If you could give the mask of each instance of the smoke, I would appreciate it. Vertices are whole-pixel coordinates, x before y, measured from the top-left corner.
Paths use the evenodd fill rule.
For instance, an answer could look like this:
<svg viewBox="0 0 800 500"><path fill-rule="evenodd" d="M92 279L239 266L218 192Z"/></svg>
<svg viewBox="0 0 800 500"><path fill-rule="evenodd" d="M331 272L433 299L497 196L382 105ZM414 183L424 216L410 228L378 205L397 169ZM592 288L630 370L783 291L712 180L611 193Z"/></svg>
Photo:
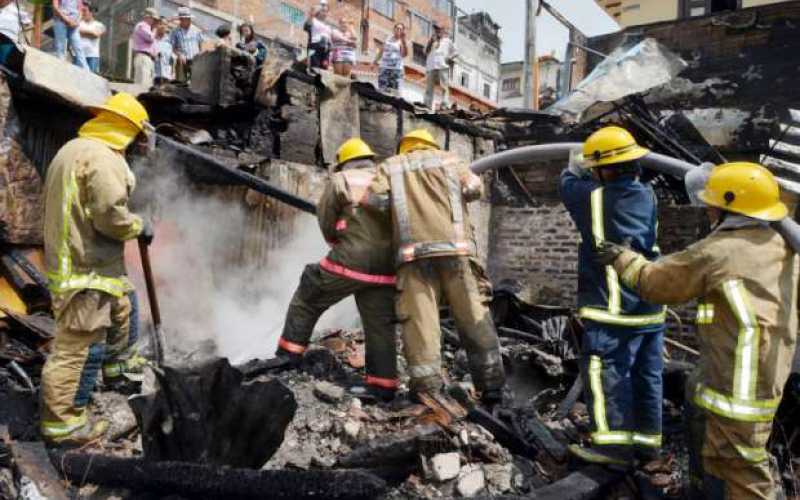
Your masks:
<svg viewBox="0 0 800 500"><path fill-rule="evenodd" d="M289 303L305 266L320 260L328 250L314 218L307 214L297 215L292 233L269 251L266 264L241 257L244 244L267 243L269 235L252 230L247 221L256 208L247 206L240 196L219 196L221 188L215 188L216 196L203 192L176 171L167 157L162 157L156 164L138 165L140 181L134 199L145 201L148 211L156 221L154 242L150 249L166 342L169 349L182 353L202 352L227 357L235 364L249 359L271 357L277 345ZM326 312L315 329L356 327L358 319L354 301L350 298ZM146 290L142 276L136 276L139 265L129 265L142 305L142 317L146 318Z"/></svg>

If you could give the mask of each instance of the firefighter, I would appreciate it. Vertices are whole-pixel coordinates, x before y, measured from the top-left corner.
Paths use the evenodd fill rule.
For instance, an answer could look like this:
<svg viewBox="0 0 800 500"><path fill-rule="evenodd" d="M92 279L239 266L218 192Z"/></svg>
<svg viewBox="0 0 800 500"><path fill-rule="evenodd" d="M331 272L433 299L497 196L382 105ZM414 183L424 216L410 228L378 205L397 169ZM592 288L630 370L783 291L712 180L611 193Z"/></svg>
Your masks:
<svg viewBox="0 0 800 500"><path fill-rule="evenodd" d="M632 289L622 286L613 268L596 264L593 259L595 247L605 240L630 241L631 246L651 259L659 256L656 242L657 220L656 197L650 185L641 181L638 160L650 151L638 145L632 135L623 128L611 126L596 131L584 143L582 160L571 164L561 175L561 197L580 233L578 293L578 311L585 328L582 351L582 373L585 379L586 396L591 422L591 447L571 446L570 451L580 459L594 463L625 466L632 465L635 458L647 463L657 458L662 439L662 356L665 314L663 307L646 302Z"/></svg>
<svg viewBox="0 0 800 500"><path fill-rule="evenodd" d="M396 351L396 328L393 311L395 278L392 260L391 235L388 219L372 211L365 211L362 206L369 186L375 176L374 152L362 139L354 138L342 144L337 153L337 171L326 186L317 207L319 226L324 237L331 247L330 252L319 263L306 266L287 312L284 329L279 341L277 355L297 361L307 349L316 322L327 309L350 295L354 296L364 327L366 343L366 377L363 385L354 385L349 390L361 398L388 401L393 399L398 386Z"/></svg>
<svg viewBox="0 0 800 500"><path fill-rule="evenodd" d="M655 262L633 250L609 242L602 245L598 253L599 261L611 263L625 285L638 292L644 299L661 304L679 304L698 299L697 324L701 355L691 387L689 431L693 498L718 499L774 499L776 494L771 476L766 446L785 383L789 375L796 343L798 271L797 259L782 237L769 226L769 222L783 219L789 210L780 200L780 190L774 177L765 167L750 163L729 163L714 168L698 197L707 206L714 228L709 236L681 252L664 257Z"/></svg>
<svg viewBox="0 0 800 500"><path fill-rule="evenodd" d="M467 354L473 381L487 404L501 400L505 379L498 339L487 305L489 289L483 268L476 258L476 245L466 203L480 198L483 186L480 178L471 173L466 163L453 154L441 151L430 133L425 130L415 130L403 137L398 147L399 154L383 162L370 188L370 206L390 208L397 262L397 292L396 311L402 330L405 357L407 361L412 396L422 392L437 392L442 388L439 307L445 299L448 303Z"/></svg>
<svg viewBox="0 0 800 500"><path fill-rule="evenodd" d="M119 93L107 100L105 104L92 110L95 116L81 127L76 138L66 143L58 152L48 168L45 184L44 246L48 280L53 302L56 332L52 351L42 371L41 396L41 434L48 444L81 445L100 437L108 427L107 421L88 422L87 404L102 366L104 382L111 382L127 371L141 371L144 360L131 350L129 339L131 304L129 293L134 290L126 275L123 252L125 242L137 238L152 241L152 231L142 218L128 211L128 199L135 185L135 179L123 154L146 129L148 114L142 105L129 94Z"/></svg>

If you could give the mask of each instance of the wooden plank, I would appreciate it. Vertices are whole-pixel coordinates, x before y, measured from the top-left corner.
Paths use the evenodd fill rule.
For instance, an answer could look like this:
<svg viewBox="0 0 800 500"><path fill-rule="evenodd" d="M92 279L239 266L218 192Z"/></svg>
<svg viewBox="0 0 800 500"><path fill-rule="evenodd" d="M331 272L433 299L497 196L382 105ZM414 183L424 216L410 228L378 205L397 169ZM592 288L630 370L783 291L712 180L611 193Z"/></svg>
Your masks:
<svg viewBox="0 0 800 500"><path fill-rule="evenodd" d="M30 47L26 47L23 68L24 78L31 84L58 95L69 102L84 107L102 105L111 94L109 83L106 79L89 71L78 67L69 62L60 60L52 55Z"/></svg>
<svg viewBox="0 0 800 500"><path fill-rule="evenodd" d="M28 478L36 488L41 497L51 500L68 500L69 497L59 475L53 466L44 445L40 442L15 442L10 445L14 465L20 475Z"/></svg>

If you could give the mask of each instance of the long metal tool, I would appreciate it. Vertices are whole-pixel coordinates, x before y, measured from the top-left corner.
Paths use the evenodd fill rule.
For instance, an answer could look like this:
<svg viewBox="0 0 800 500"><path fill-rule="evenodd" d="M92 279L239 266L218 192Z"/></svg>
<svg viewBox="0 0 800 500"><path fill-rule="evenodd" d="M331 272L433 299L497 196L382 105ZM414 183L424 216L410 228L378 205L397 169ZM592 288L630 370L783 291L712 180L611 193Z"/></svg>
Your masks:
<svg viewBox="0 0 800 500"><path fill-rule="evenodd" d="M311 214L316 214L316 205L312 202L295 195L256 176L228 165L211 155L159 134L157 138L157 143L184 155L188 156L193 160L210 168L215 172L224 176L231 181L248 187L262 194L276 199L293 207Z"/></svg>
<svg viewBox="0 0 800 500"><path fill-rule="evenodd" d="M148 246L143 240L139 239L138 244L145 281L153 326L152 337L154 358L157 365L161 365L164 360L164 340L159 306L149 254Z"/></svg>
<svg viewBox="0 0 800 500"><path fill-rule="evenodd" d="M571 151L582 147L582 143L555 143L521 147L481 158L470 165L471 170L477 174L496 169L538 161L551 160L563 158L566 163ZM671 175L682 179L689 171L697 166L679 159L655 153L651 153L641 159L642 165L663 174ZM770 225L780 234L795 253L800 253L800 225L789 217L787 217ZM796 183L782 179L778 179L778 183L786 187L791 186L796 189Z"/></svg>

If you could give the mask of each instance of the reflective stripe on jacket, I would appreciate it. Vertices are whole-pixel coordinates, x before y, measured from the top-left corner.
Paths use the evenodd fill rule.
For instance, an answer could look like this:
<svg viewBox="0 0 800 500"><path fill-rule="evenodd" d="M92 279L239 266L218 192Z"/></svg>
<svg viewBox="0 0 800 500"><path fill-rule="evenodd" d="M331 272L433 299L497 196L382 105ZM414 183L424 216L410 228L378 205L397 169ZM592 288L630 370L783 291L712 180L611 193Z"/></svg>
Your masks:
<svg viewBox="0 0 800 500"><path fill-rule="evenodd" d="M764 224L744 228L719 230L684 251L650 262L633 252L627 251L613 264L625 283L636 288L644 299L665 304L680 304L697 298L700 302L697 325L701 349L700 363L703 377L695 393L695 402L706 410L731 419L752 422L767 422L772 420L780 402L784 385L790 372L796 342L798 271L797 258L780 235Z"/></svg>
<svg viewBox="0 0 800 500"><path fill-rule="evenodd" d="M419 150L403 155L398 155L388 159L382 164L370 188L369 199L380 201L388 194L394 232L394 242L397 248L397 262L401 264L423 258L446 256L476 256L476 246L466 203L480 198L483 188L481 179L469 170L468 164L452 153L436 150Z"/></svg>
<svg viewBox="0 0 800 500"><path fill-rule="evenodd" d="M134 288L127 279L124 261L124 242L137 237L142 229L142 219L128 210L128 198L135 185L135 179L123 156L97 140L78 138L70 141L61 148L48 168L45 184L45 227L44 232L45 256L50 290L57 296L80 289L96 289L120 297Z"/></svg>
<svg viewBox="0 0 800 500"><path fill-rule="evenodd" d="M327 256L320 262L320 266L328 272L354 280L381 285L394 285L390 223L389 219L386 215L366 210L362 206L366 198L367 189L375 176L375 167L370 168L355 168L334 174L325 188L318 204L318 221L324 237L331 245L331 249Z"/></svg>
<svg viewBox="0 0 800 500"><path fill-rule="evenodd" d="M604 240L621 243L627 239L633 249L652 259L658 257L657 236L657 210L655 194L650 186L641 182L635 176L624 176L603 185L590 178L580 178L565 169L561 176L561 197L580 233L578 302L579 316L584 319L617 326L642 328L654 325L659 328L665 319L664 308L647 302L630 289L621 284L617 273L612 266L601 267L594 262L594 247Z"/></svg>

